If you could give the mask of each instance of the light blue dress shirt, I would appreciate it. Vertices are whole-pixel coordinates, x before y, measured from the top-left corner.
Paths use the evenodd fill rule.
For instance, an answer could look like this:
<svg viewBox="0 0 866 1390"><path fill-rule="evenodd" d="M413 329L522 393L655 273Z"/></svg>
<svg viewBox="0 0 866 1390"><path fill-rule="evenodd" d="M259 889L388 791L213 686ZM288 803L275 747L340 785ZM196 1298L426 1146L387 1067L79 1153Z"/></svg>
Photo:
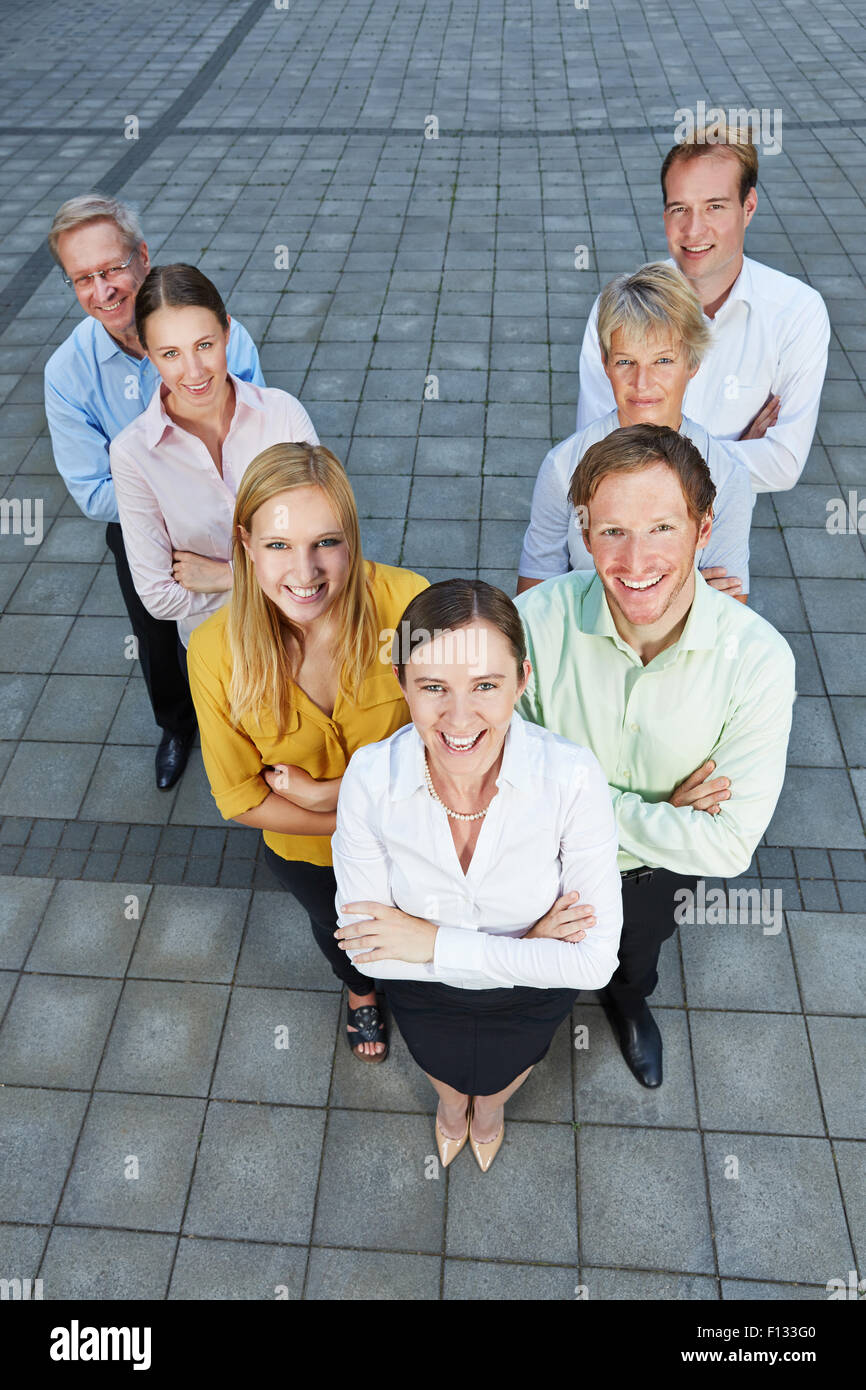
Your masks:
<svg viewBox="0 0 866 1390"><path fill-rule="evenodd" d="M48 360L44 373L45 409L51 436L55 464L75 502L87 517L106 522L120 521L109 462L109 442L146 408L160 380L158 371L146 356L140 360L126 353L95 318L87 316ZM257 350L247 330L233 317L227 349L228 372L246 381L265 386Z"/></svg>

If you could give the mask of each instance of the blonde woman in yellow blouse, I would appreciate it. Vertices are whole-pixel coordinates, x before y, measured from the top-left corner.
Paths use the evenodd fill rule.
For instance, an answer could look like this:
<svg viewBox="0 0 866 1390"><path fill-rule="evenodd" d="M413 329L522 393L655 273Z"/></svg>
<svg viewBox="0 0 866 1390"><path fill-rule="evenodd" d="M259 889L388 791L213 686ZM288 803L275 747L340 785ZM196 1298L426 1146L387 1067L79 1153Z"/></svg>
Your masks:
<svg viewBox="0 0 866 1390"><path fill-rule="evenodd" d="M370 978L357 971L336 944L336 888L331 855L338 791L349 758L358 747L385 739L409 721L409 712L389 661L388 631L393 633L408 602L428 584L414 572L363 560L356 506L349 481L339 460L323 446L285 443L267 448L250 463L238 487L233 523L233 585L231 601L193 631L188 652L189 678L200 730L203 759L214 798L223 817L263 830L267 861L282 885L294 894L309 914L315 939L349 993L347 1035L355 1056L369 1064L384 1061L388 1041Z"/></svg>

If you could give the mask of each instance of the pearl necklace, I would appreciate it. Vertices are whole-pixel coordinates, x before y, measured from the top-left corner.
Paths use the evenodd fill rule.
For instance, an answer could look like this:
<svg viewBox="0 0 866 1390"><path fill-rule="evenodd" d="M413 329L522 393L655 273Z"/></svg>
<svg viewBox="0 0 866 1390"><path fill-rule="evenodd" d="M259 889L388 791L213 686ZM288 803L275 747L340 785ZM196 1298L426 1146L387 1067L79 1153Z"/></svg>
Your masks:
<svg viewBox="0 0 866 1390"><path fill-rule="evenodd" d="M447 816L459 821L474 821L483 818L489 810L489 805L480 811L470 814L456 812L447 806L442 800L434 788L425 750L424 760L425 764L425 780L428 791L432 798L442 806Z"/></svg>

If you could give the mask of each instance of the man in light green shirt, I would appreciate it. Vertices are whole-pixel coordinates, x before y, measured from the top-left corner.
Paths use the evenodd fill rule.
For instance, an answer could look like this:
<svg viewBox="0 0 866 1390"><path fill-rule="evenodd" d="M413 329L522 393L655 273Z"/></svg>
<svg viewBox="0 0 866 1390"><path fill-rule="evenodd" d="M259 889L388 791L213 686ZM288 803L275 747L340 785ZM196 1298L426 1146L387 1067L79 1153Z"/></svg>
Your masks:
<svg viewBox="0 0 866 1390"><path fill-rule="evenodd" d="M584 540L597 568L547 580L517 598L534 673L517 709L524 717L591 749L606 771L619 829L624 913L618 968L602 998L629 1067L645 1086L662 1084L661 1037L645 1000L656 986L659 946L675 930L675 893L685 888L694 894L697 877L733 877L745 870L772 816L783 783L794 692L794 659L786 642L766 620L705 583L694 563L711 532L714 488L706 465L692 442L664 427L641 425L617 430L586 451L572 481L570 499L582 519Z"/></svg>

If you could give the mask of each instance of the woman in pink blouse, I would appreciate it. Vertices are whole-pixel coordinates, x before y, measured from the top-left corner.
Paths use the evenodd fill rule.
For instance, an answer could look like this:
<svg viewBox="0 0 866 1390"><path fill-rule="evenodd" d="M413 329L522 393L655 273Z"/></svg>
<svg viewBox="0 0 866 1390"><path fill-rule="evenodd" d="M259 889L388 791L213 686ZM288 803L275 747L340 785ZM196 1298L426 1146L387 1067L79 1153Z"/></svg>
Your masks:
<svg viewBox="0 0 866 1390"><path fill-rule="evenodd" d="M216 286L194 266L178 264L151 268L136 297L136 329L163 382L146 409L111 442L110 461L122 530L134 584L146 608L157 618L176 620L183 649L193 629L226 601L232 586L231 551L233 512L238 483L250 461L270 445L287 442L320 443L307 413L294 396L245 382L228 373L225 357L232 325Z"/></svg>

